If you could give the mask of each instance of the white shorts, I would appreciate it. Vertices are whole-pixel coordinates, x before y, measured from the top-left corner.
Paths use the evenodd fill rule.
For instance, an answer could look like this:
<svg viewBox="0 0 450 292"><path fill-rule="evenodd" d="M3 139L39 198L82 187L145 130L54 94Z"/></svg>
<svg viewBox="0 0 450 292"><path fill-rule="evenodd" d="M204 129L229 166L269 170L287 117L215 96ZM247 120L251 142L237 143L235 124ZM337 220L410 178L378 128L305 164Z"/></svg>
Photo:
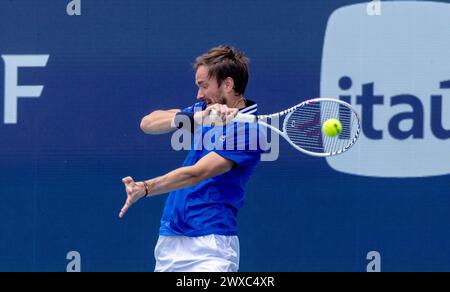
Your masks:
<svg viewBox="0 0 450 292"><path fill-rule="evenodd" d="M239 241L237 236L211 235L195 237L177 236L159 236L155 249L155 260L156 258L155 272L237 272L239 267Z"/></svg>

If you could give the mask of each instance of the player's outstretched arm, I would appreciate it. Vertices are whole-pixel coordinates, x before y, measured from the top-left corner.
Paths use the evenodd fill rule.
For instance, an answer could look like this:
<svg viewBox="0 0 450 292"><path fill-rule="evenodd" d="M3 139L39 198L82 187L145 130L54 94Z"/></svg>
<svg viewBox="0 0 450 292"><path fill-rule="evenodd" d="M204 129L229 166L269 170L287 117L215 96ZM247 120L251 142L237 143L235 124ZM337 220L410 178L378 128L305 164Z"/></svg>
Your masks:
<svg viewBox="0 0 450 292"><path fill-rule="evenodd" d="M208 178L214 177L226 173L233 167L234 163L230 160L226 159L214 152L210 152L195 164L191 166L183 167L174 170L162 176L142 182L136 182L130 177L126 177L122 179L127 195L126 201L119 214L120 219L126 212L136 201L145 196L148 191L147 196L153 196L195 185ZM147 190L145 185L147 185Z"/></svg>
<svg viewBox="0 0 450 292"><path fill-rule="evenodd" d="M142 130L147 134L160 134L167 133L171 131L176 129L172 124L173 118L175 117L176 113L180 111L179 109L173 109L171 110L157 110L145 116L141 121L140 126Z"/></svg>

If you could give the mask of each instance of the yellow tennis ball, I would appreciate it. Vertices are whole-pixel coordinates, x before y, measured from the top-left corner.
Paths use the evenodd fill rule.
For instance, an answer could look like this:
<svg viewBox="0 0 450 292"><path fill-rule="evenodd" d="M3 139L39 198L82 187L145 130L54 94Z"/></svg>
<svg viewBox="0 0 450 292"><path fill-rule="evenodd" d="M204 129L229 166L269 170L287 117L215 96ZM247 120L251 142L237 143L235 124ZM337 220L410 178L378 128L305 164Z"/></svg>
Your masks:
<svg viewBox="0 0 450 292"><path fill-rule="evenodd" d="M322 130L325 135L329 137L335 137L339 135L341 133L342 129L342 125L339 120L335 119L329 119L327 120L326 120L322 127Z"/></svg>

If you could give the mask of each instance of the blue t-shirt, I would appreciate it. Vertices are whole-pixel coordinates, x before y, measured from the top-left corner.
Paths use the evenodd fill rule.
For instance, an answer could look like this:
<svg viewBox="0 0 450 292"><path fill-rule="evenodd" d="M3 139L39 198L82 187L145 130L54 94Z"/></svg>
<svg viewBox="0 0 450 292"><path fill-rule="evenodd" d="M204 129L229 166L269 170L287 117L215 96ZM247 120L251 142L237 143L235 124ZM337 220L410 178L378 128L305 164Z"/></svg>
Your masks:
<svg viewBox="0 0 450 292"><path fill-rule="evenodd" d="M166 201L161 221L160 235L204 236L209 234L228 235L237 235L237 211L243 206L245 197L245 186L259 161L260 161L261 151L256 138L259 134L257 130L257 124L247 124L231 123L224 127L218 127L196 126L191 148L182 166L192 166L203 157L212 151L229 160L234 162L233 168L224 174L207 179L193 186L171 192ZM186 112L192 112L205 109L207 105L203 102L199 102L182 110ZM257 106L254 102L247 102L246 107L240 110L241 113L256 114Z"/></svg>

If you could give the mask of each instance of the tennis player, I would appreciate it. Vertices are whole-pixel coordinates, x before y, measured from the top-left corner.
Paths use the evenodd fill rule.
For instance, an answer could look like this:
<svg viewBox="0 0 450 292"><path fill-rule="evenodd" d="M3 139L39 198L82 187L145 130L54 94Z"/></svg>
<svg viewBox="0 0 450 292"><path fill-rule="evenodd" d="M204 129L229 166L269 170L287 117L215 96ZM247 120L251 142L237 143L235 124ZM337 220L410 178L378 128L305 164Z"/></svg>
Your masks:
<svg viewBox="0 0 450 292"><path fill-rule="evenodd" d="M236 48L229 46L219 46L196 58L195 71L195 81L199 88L196 103L181 110L157 110L144 117L141 123L142 130L148 134L158 134L165 133L178 129L191 131L195 135L205 136L213 128L203 123L214 109L226 126L220 141L214 140L221 146L208 150L205 146L190 150L182 166L162 176L142 181L136 181L130 176L121 179L125 186L127 199L119 215L120 219L136 201L142 198L170 192L165 204L157 243L155 249L156 271L195 272L207 271L230 272L239 271L239 247L237 223L238 210L243 206L245 194L245 186L260 160L261 152L258 148L252 150L248 136L249 125L240 124L241 130L229 131L229 126L238 124L228 122L239 113L257 114L257 104L244 98L244 94L248 80L248 58ZM234 146L241 142L240 147L227 148L225 143L234 138ZM239 139L237 135L246 135L245 139Z"/></svg>

